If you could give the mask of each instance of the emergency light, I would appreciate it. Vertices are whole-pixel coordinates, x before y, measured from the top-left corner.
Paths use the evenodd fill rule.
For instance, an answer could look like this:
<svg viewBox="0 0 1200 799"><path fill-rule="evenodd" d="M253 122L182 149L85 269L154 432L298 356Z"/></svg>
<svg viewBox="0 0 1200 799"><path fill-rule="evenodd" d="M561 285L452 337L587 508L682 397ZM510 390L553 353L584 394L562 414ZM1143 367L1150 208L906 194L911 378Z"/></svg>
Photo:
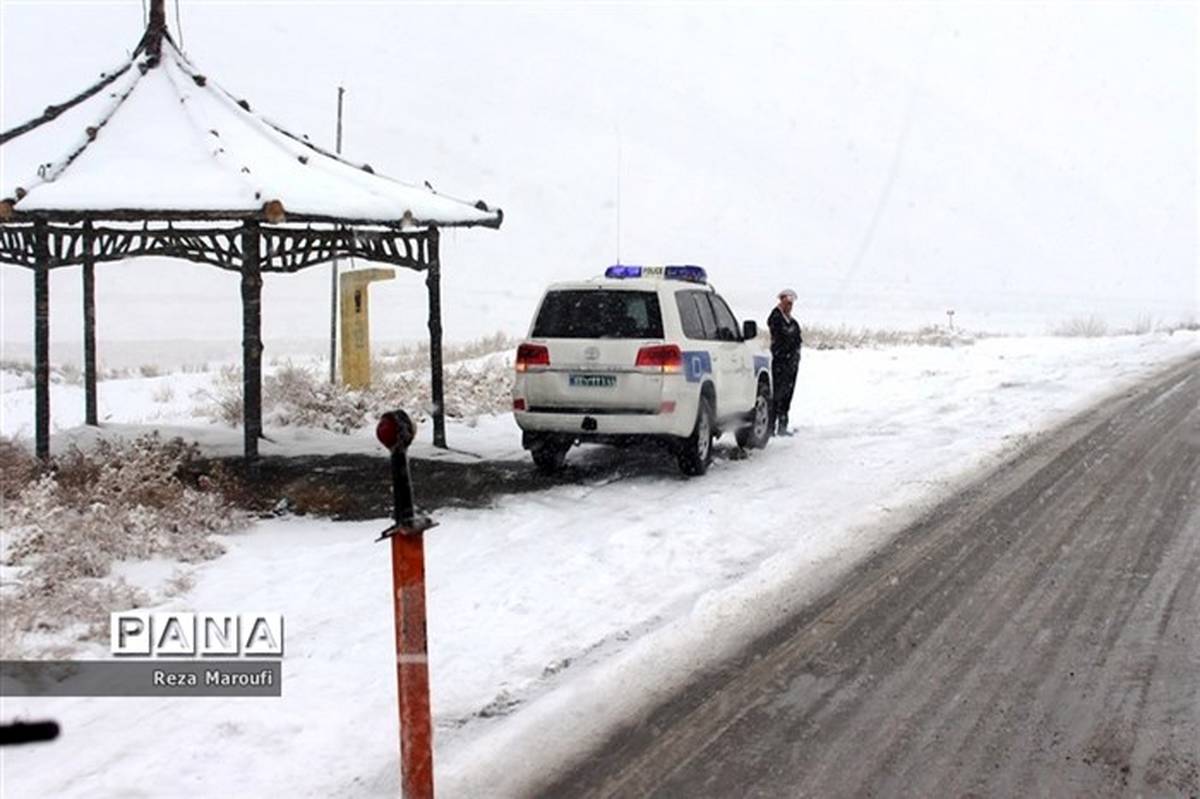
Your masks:
<svg viewBox="0 0 1200 799"><path fill-rule="evenodd" d="M707 282L707 276L705 271L701 266L688 265L645 266L614 265L605 270L605 278L621 279L634 278L662 278L703 284Z"/></svg>

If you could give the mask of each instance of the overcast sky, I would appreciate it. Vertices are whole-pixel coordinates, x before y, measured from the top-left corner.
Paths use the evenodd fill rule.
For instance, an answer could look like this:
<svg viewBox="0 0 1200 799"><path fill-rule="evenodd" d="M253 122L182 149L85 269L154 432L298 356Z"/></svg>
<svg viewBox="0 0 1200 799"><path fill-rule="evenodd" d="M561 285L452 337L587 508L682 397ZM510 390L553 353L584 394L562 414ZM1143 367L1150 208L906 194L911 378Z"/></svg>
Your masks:
<svg viewBox="0 0 1200 799"><path fill-rule="evenodd" d="M545 282L597 275L608 263L700 262L740 315L762 319L782 286L797 289L802 319L859 325L908 326L943 321L947 307L968 327L1040 332L1069 318L1097 312L1119 326L1144 317L1176 322L1200 311L1197 259L1197 25L1195 4L789 4L632 7L596 4L215 3L181 0L183 49L209 76L282 123L332 146L338 83L347 88L345 152L390 175L505 209L503 229L450 232L443 245L448 338L465 339L499 330L522 334ZM10 128L80 90L135 45L143 23L142 2L2 2L0 6L0 126ZM98 267L100 340L154 338L235 339L240 335L237 277L212 268L161 259ZM264 308L267 342L323 336L328 326L328 270L319 267L297 275L267 277ZM372 291L375 339L412 339L425 334L423 283L407 272ZM31 339L32 282L25 270L3 266L4 341ZM53 337L79 339L79 269L63 269L52 279ZM168 23L176 29L174 1L168 0Z"/></svg>

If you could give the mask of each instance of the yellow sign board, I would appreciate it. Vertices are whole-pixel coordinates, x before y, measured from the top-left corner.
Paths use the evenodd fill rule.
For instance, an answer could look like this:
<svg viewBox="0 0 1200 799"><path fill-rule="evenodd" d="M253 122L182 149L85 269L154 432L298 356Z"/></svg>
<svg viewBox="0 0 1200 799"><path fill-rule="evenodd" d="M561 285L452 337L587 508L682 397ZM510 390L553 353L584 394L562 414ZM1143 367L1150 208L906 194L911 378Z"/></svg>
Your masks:
<svg viewBox="0 0 1200 799"><path fill-rule="evenodd" d="M371 381L371 357L369 333L368 284L375 281L395 279L395 270L372 268L345 272L340 275L341 357L342 383L351 388L367 388Z"/></svg>

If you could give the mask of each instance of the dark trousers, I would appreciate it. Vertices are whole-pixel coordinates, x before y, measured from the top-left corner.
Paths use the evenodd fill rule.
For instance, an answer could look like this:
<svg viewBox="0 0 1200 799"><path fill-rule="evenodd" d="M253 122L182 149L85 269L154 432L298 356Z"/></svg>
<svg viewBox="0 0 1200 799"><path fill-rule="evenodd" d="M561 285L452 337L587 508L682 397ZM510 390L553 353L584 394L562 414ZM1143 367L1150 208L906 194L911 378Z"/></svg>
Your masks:
<svg viewBox="0 0 1200 799"><path fill-rule="evenodd" d="M775 358L772 362L773 396L771 422L772 430L778 422L786 426L797 377L799 358Z"/></svg>

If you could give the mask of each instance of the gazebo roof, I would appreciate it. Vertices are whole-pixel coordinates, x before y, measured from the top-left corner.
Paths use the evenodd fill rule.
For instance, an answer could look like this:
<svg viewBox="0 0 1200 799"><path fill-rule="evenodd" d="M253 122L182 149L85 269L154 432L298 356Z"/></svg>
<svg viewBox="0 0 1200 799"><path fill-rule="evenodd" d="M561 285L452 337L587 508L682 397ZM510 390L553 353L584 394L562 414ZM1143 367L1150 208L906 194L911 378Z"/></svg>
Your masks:
<svg viewBox="0 0 1200 799"><path fill-rule="evenodd" d="M471 204L377 175L368 165L356 165L291 133L221 87L195 68L166 32L165 0L150 0L147 31L129 59L83 92L0 135L0 262L34 270L35 444L39 458L50 457L49 293L50 269L81 265L83 280L86 419L96 425L94 265L144 256L170 257L208 264L241 273L244 438L246 458L256 458L262 430L262 356L261 315L263 273L290 272L347 257L392 264L424 273L429 299L430 362L435 446L446 447L441 351L440 228L448 226L500 226L504 215L481 201Z"/></svg>
<svg viewBox="0 0 1200 799"><path fill-rule="evenodd" d="M370 166L351 163L286 130L200 72L164 33L157 56L140 47L130 59L73 100L48 108L43 116L0 134L0 202L20 216L179 217L202 219L239 219L261 216L268 205L278 202L289 220L452 226L500 226L503 213L481 202L471 204L376 174Z"/></svg>

